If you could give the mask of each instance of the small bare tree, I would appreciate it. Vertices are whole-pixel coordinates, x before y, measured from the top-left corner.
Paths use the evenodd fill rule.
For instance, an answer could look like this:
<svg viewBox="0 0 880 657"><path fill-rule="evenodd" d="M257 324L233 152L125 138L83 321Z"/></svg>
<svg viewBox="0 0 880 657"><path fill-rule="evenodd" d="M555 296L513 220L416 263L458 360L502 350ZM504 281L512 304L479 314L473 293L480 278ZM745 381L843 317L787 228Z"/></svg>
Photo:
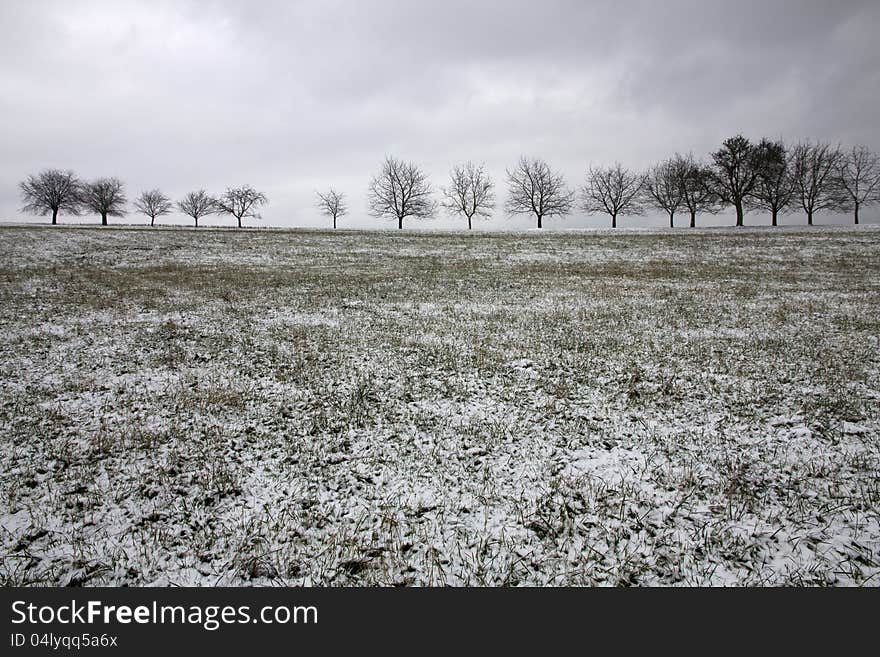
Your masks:
<svg viewBox="0 0 880 657"><path fill-rule="evenodd" d="M22 211L31 214L44 216L51 213L52 217L51 223L56 225L59 212L63 211L73 215L80 215L80 182L72 170L47 169L36 175L29 175L26 180L19 184L23 204Z"/></svg>
<svg viewBox="0 0 880 657"><path fill-rule="evenodd" d="M563 216L569 213L574 205L575 195L573 191L568 189L563 176L553 171L543 159L521 157L514 170L507 170L509 193L505 208L509 214L534 214L537 220L537 228L543 228L543 217Z"/></svg>
<svg viewBox="0 0 880 657"><path fill-rule="evenodd" d="M337 229L337 217L344 216L348 211L347 205L344 198L344 194L337 192L331 188L327 193L316 192L319 200L317 206L324 216L332 217L333 224L333 228Z"/></svg>
<svg viewBox="0 0 880 657"><path fill-rule="evenodd" d="M108 216L118 217L126 215L125 207L127 200L125 195L123 182L116 177L110 178L101 178L81 186L79 196L83 207L100 215L102 225L108 225Z"/></svg>
<svg viewBox="0 0 880 657"><path fill-rule="evenodd" d="M402 229L406 217L425 218L433 216L436 210L436 203L432 198L432 189L426 174L414 163L406 162L387 156L382 165L379 173L371 179L368 191L368 204L371 214L376 217L396 218L398 222L398 229Z"/></svg>
<svg viewBox="0 0 880 657"><path fill-rule="evenodd" d="M778 214L788 209L793 201L795 192L787 148L783 142L762 139L757 148L759 162L757 179L751 194L752 201L750 205L755 208L771 212L771 226L778 226Z"/></svg>
<svg viewBox="0 0 880 657"><path fill-rule="evenodd" d="M822 210L840 210L844 205L839 182L838 171L841 155L840 148L821 142L801 142L793 148L791 159L791 170L793 179L795 199L801 206L806 214L808 225L813 225L813 218L815 213Z"/></svg>
<svg viewBox="0 0 880 657"><path fill-rule="evenodd" d="M745 209L757 182L759 171L759 162L757 148L751 141L741 135L724 140L721 148L712 154L713 168L712 184L714 192L720 202L734 206L736 214L736 226L743 226Z"/></svg>
<svg viewBox="0 0 880 657"><path fill-rule="evenodd" d="M880 157L863 146L855 146L840 157L838 165L838 179L845 206L852 210L855 224L859 225L859 212L862 207L880 202Z"/></svg>
<svg viewBox="0 0 880 657"><path fill-rule="evenodd" d="M147 216L151 219L150 226L154 226L156 217L170 214L173 208L172 201L157 189L145 191L135 200L134 205L136 211Z"/></svg>
<svg viewBox="0 0 880 657"><path fill-rule="evenodd" d="M643 213L644 176L627 169L618 163L608 167L590 167L587 175L586 182L581 191L583 209L589 214L607 213L612 219L612 228L616 228L618 215L635 215Z"/></svg>
<svg viewBox="0 0 880 657"><path fill-rule="evenodd" d="M193 218L195 222L195 227L198 227L200 218L213 214L217 214L219 210L216 199L212 198L204 189L198 191L189 193L181 200L177 204L178 209L183 213Z"/></svg>
<svg viewBox="0 0 880 657"><path fill-rule="evenodd" d="M652 168L644 178L644 190L647 203L658 209L667 212L670 228L674 228L674 217L676 212L684 203L684 193L682 184L684 162L680 158L674 157Z"/></svg>
<svg viewBox="0 0 880 657"><path fill-rule="evenodd" d="M718 198L714 191L713 184L713 171L705 164L695 160L692 153L685 157L677 154L675 158L679 163L679 172L681 176L680 184L682 191L682 202L685 208L690 212L690 228L696 227L695 221L697 213L708 213L713 214L718 211Z"/></svg>
<svg viewBox="0 0 880 657"><path fill-rule="evenodd" d="M265 194L257 191L248 184L238 188L228 188L216 201L218 212L229 214L237 219L238 227L241 228L243 218L250 217L260 219L259 208L268 203L268 199Z"/></svg>
<svg viewBox="0 0 880 657"><path fill-rule="evenodd" d="M468 222L468 229L472 230L472 220L475 215L485 217L490 217L495 206L494 184L482 165L477 166L469 161L462 165L455 165L450 174L450 187L441 187L443 198L442 205L449 213L466 217Z"/></svg>

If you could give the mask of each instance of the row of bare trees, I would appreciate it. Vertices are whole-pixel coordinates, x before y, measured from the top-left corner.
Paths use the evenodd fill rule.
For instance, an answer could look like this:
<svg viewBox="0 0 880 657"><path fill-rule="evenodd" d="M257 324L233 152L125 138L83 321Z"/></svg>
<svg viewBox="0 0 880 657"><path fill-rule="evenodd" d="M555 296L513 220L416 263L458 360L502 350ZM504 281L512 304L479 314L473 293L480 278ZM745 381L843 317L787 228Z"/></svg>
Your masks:
<svg viewBox="0 0 880 657"><path fill-rule="evenodd" d="M44 216L52 214L51 224L56 224L60 212L76 216L88 213L100 215L102 225L108 225L108 217L126 216L128 202L123 182L116 178L102 178L89 182L80 181L72 170L49 169L28 177L20 186L25 212ZM176 209L194 220L197 228L200 219L208 215L221 214L230 215L236 219L240 228L244 218L260 218L259 209L269 201L266 195L245 184L241 187L229 188L222 194L216 197L210 195L204 190L189 193L175 203L158 189L144 191L133 201L134 211L149 217L151 227L157 218L170 214Z"/></svg>
<svg viewBox="0 0 880 657"><path fill-rule="evenodd" d="M880 158L862 145L848 149L821 142L802 142L790 147L783 142L763 139L755 143L740 135L725 140L706 162L678 154L644 172L634 171L618 163L610 166L591 166L578 193L568 187L563 177L540 158L521 158L514 168L507 170L508 195L504 208L508 214L532 214L541 229L545 218L570 214L578 204L587 214L607 214L615 228L621 215L639 215L651 210L665 212L674 228L676 212L688 212L692 228L699 213L713 214L731 206L736 214L736 226L743 226L746 211L769 211L773 227L778 225L779 214L802 210L810 226L817 211L851 211L857 225L861 208L880 202ZM483 167L469 162L452 168L449 185L440 188L441 200L439 204L432 198L432 189L425 172L415 164L388 157L370 183L368 198L371 215L396 219L400 229L407 217L422 218L433 217L439 205L451 214L466 218L470 230L474 216L490 216L496 207L494 183ZM340 196L331 189L331 196L319 195L325 214L333 214L331 202Z"/></svg>
<svg viewBox="0 0 880 657"><path fill-rule="evenodd" d="M665 211L673 228L675 213L688 211L692 228L698 213L716 213L730 206L736 212L736 226L743 226L746 211L764 211L770 214L772 226L777 226L779 214L802 210L809 225L813 225L814 215L819 211L852 212L854 223L859 224L859 212L863 207L880 202L880 158L862 145L848 149L821 142L801 142L793 146L767 139L754 143L739 134L724 141L720 149L712 153L708 162L700 162L689 156L676 155L641 174L618 165L589 169L583 193L583 208L590 213L604 212L610 215L614 227L619 214L637 215L649 210Z"/></svg>
<svg viewBox="0 0 880 657"><path fill-rule="evenodd" d="M846 149L826 143L805 141L790 146L779 140L763 139L756 143L740 135L727 139L705 162L679 153L644 172L629 169L618 163L608 166L590 166L580 190L569 189L563 176L539 158L522 157L514 168L507 170L508 193L504 208L508 214L533 214L540 229L546 218L570 214L577 206L588 214L607 214L616 229L619 217L660 210L668 215L670 228L675 226L675 214L688 212L692 228L699 213L713 214L731 207L736 213L736 226L743 226L746 211L768 212L775 227L781 213L803 210L810 226L817 211L851 212L857 225L861 208L880 202L880 157L861 145ZM433 218L439 208L466 219L470 230L474 218L491 216L496 207L495 184L483 166L469 162L453 167L448 185L441 187L439 203L427 175L418 165L387 156L368 186L368 207L373 216L394 219L401 230L407 218ZM100 215L105 226L108 216L123 216L127 202L122 182L112 177L81 183L72 172L52 169L21 182L24 211L51 216L53 225L61 211L76 215L88 210ZM240 228L245 217L259 217L258 210L269 200L250 186L231 188L215 199L203 190L189 193L175 204L158 190L145 191L133 202L136 211L149 217L153 226L156 218L170 213L175 208L194 219L196 227L203 216L222 213L234 216ZM332 188L317 194L319 211L336 222L349 211L344 194Z"/></svg>

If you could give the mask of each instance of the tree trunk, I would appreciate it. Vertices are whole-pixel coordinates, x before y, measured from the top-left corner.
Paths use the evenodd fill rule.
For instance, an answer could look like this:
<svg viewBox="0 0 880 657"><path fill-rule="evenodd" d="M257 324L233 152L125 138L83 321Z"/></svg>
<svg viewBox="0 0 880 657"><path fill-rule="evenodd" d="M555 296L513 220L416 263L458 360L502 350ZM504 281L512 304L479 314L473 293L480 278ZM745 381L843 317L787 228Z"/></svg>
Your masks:
<svg viewBox="0 0 880 657"><path fill-rule="evenodd" d="M194 217L195 221L195 226L197 229L198 225L198 217Z"/></svg>
<svg viewBox="0 0 880 657"><path fill-rule="evenodd" d="M241 221L242 221L241 217L237 217L238 228L242 228L242 224Z"/></svg>
<svg viewBox="0 0 880 657"><path fill-rule="evenodd" d="M399 216L398 217L398 229L401 230L403 229L403 217Z"/></svg>
<svg viewBox="0 0 880 657"><path fill-rule="evenodd" d="M155 216L152 216L150 226L154 228Z"/></svg>
<svg viewBox="0 0 880 657"><path fill-rule="evenodd" d="M334 213L333 218L333 229L335 230L337 227L337 217Z"/></svg>
<svg viewBox="0 0 880 657"><path fill-rule="evenodd" d="M859 224L859 204L857 201L854 206L854 224L857 225Z"/></svg>
<svg viewBox="0 0 880 657"><path fill-rule="evenodd" d="M472 216L469 215L467 218L468 220L468 230L471 230L472 228Z"/></svg>
<svg viewBox="0 0 880 657"><path fill-rule="evenodd" d="M52 211L52 218L51 222L54 226L57 222L57 218L58 210L59 209L55 208ZM858 221L855 222L858 223Z"/></svg>
<svg viewBox="0 0 880 657"><path fill-rule="evenodd" d="M674 212L670 212L669 214L670 224L670 228L674 228Z"/></svg>
<svg viewBox="0 0 880 657"><path fill-rule="evenodd" d="M612 227L613 229L617 227L616 220L616 214L612 214Z"/></svg>
<svg viewBox="0 0 880 657"><path fill-rule="evenodd" d="M108 225L107 217L107 213L106 212L102 212L104 213L101 213L102 221L102 225L106 226L107 225Z"/></svg>
<svg viewBox="0 0 880 657"><path fill-rule="evenodd" d="M772 221L772 226L775 227L778 225L778 210L776 209L772 209L772 215L771 223Z"/></svg>
<svg viewBox="0 0 880 657"><path fill-rule="evenodd" d="M807 215L807 222L809 226L813 226L813 212L808 210Z"/></svg>
<svg viewBox="0 0 880 657"><path fill-rule="evenodd" d="M744 213L743 208L741 200L740 202L735 203L736 215L736 226L740 227L744 225Z"/></svg>
<svg viewBox="0 0 880 657"><path fill-rule="evenodd" d="M537 217L537 226L540 230L542 227L542 215L538 214Z"/></svg>
<svg viewBox="0 0 880 657"><path fill-rule="evenodd" d="M691 210L690 213L690 227L693 228L695 227L695 215L696 215L695 211Z"/></svg>

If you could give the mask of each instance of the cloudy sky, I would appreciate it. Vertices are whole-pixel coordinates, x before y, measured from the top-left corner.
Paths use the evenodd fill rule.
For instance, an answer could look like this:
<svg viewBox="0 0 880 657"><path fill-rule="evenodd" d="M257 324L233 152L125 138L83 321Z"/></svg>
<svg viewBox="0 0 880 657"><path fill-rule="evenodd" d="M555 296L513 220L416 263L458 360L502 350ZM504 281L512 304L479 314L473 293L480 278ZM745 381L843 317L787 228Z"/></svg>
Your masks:
<svg viewBox="0 0 880 657"><path fill-rule="evenodd" d="M543 157L577 187L589 165L618 161L638 169L679 151L703 156L729 135L812 138L879 148L880 50L876 40L880 9L878 0L631 1L439 0L189 1L1 1L0 6L0 129L3 135L0 165L0 220L21 221L17 184L25 175L47 167L72 168L85 179L112 174L125 180L130 196L156 186L175 198L198 187L216 192L246 182L269 194L261 225L318 226L326 223L314 207L314 191L332 185L347 193L353 211L341 226L393 228L393 222L370 218L365 209L366 185L386 153L417 162L429 172L435 187L444 184L451 164L468 159L485 163L498 184L499 201L505 198L504 172L523 154ZM557 228L602 227L608 220L579 213L546 222ZM529 218L507 218L501 210L481 228L531 227ZM443 217L411 226L456 227L461 222ZM653 219L623 219L622 225L646 225ZM863 218L880 222L880 211L873 207ZM766 223L766 218L749 214L746 223Z"/></svg>

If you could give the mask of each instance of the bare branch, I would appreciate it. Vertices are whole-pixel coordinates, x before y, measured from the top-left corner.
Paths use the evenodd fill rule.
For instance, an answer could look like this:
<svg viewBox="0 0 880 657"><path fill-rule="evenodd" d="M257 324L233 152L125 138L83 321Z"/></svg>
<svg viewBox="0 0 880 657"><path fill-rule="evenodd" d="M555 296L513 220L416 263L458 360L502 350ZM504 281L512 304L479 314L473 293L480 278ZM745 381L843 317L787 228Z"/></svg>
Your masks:
<svg viewBox="0 0 880 657"><path fill-rule="evenodd" d="M751 192L751 198L749 206L771 212L771 222L773 226L778 225L778 214L789 209L794 198L794 181L791 173L790 158L785 144L780 141L773 142L763 138L757 147L758 172L756 182Z"/></svg>
<svg viewBox="0 0 880 657"><path fill-rule="evenodd" d="M572 209L575 197L574 192L568 189L562 175L552 171L547 163L542 159L521 157L514 171L507 170L509 193L505 208L509 214L534 214L537 220L537 227L542 228L543 217L567 215Z"/></svg>
<svg viewBox="0 0 880 657"><path fill-rule="evenodd" d="M337 218L345 215L348 211L347 205L345 201L344 194L337 192L332 187L327 193L316 192L318 199L317 206L323 215L332 217L334 230L337 226Z"/></svg>
<svg viewBox="0 0 880 657"><path fill-rule="evenodd" d="M380 172L370 180L368 192L368 205L372 216L397 218L399 230L403 228L403 222L406 217L425 218L433 216L437 206L435 201L431 198L432 190L425 173L414 163L404 162L389 156L384 159Z"/></svg>
<svg viewBox="0 0 880 657"><path fill-rule="evenodd" d="M791 159L791 171L794 183L795 198L806 214L808 225L813 225L813 214L821 210L841 210L845 205L839 182L838 170L842 155L840 147L820 142L801 142L793 148Z"/></svg>
<svg viewBox="0 0 880 657"><path fill-rule="evenodd" d="M238 227L242 228L242 219L248 217L259 219L261 216L258 212L259 208L269 202L265 194L257 191L248 184L238 188L229 188L215 202L219 212L232 215L237 219Z"/></svg>
<svg viewBox="0 0 880 657"><path fill-rule="evenodd" d="M107 225L107 216L117 217L126 215L125 207L127 200L125 195L123 182L117 178L101 178L89 183L81 185L79 194L82 207L100 215L102 219L102 225Z"/></svg>
<svg viewBox="0 0 880 657"><path fill-rule="evenodd" d="M177 204L178 209L185 214L193 218L195 222L195 226L198 227L198 222L200 218L213 214L217 214L220 210L216 200L206 193L204 189L194 192L190 192L180 201Z"/></svg>
<svg viewBox="0 0 880 657"><path fill-rule="evenodd" d="M685 161L679 157L674 157L653 167L644 178L644 189L646 203L666 212L669 217L670 228L674 227L674 216L677 211L684 203L684 191L682 183L684 170L687 165Z"/></svg>
<svg viewBox="0 0 880 657"><path fill-rule="evenodd" d="M880 202L880 158L863 146L855 146L839 158L837 175L839 187L842 193L842 204L853 212L855 225L859 223L859 211L861 207Z"/></svg>
<svg viewBox="0 0 880 657"><path fill-rule="evenodd" d="M468 221L468 229L472 229L472 219L475 215L485 217L491 216L495 206L494 184L484 169L483 165L476 166L469 161L462 165L455 165L450 173L451 183L449 187L441 187L443 198L441 205L450 213L466 217Z"/></svg>
<svg viewBox="0 0 880 657"><path fill-rule="evenodd" d="M52 224L56 224L59 212L63 211L75 216L80 214L81 210L80 197L80 189L81 183L72 170L47 169L36 175L29 175L27 179L19 184L23 205L21 212L43 216L52 213Z"/></svg>
<svg viewBox="0 0 880 657"><path fill-rule="evenodd" d="M585 184L581 191L583 209L589 214L605 213L612 217L612 228L617 228L617 215L635 215L643 213L643 194L645 177L624 167L618 163L608 167L590 167Z"/></svg>
<svg viewBox="0 0 880 657"><path fill-rule="evenodd" d="M137 212L148 216L151 220L150 225L153 227L156 217L170 214L173 208L171 200L157 189L152 190L145 191L135 200L134 207Z"/></svg>
<svg viewBox="0 0 880 657"><path fill-rule="evenodd" d="M681 177L680 183L682 190L682 202L690 214L690 227L695 227L696 215L700 213L708 213L713 214L718 211L718 198L714 188L714 173L706 164L696 161L691 153L686 157L676 154L674 159L679 161L679 170Z"/></svg>
<svg viewBox="0 0 880 657"><path fill-rule="evenodd" d="M746 204L757 182L760 167L759 156L756 146L740 134L724 141L721 148L712 154L712 188L720 201L733 206L736 212L736 226L744 226L744 215Z"/></svg>

